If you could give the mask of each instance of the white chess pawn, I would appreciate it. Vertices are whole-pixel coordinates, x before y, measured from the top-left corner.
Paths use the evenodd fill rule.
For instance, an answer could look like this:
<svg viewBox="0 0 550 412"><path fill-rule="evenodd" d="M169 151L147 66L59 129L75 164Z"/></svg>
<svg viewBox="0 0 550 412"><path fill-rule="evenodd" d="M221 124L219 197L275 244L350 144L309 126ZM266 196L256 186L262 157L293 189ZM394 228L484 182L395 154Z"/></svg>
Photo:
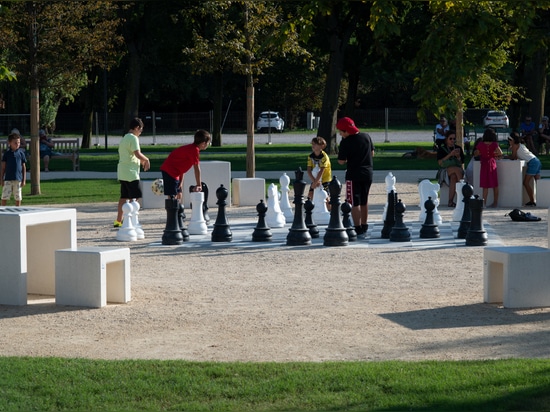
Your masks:
<svg viewBox="0 0 550 412"><path fill-rule="evenodd" d="M386 175L385 179L386 187L386 193L388 194L392 192L396 193L396 186L395 188L396 179L392 172L390 172ZM388 206L387 195L386 197L386 202L383 211L382 220L385 221L386 219L387 210L389 205Z"/></svg>
<svg viewBox="0 0 550 412"><path fill-rule="evenodd" d="M204 218L203 211L204 193L200 192L191 192L190 197L192 210L192 214L187 228L190 235L206 235L208 232L206 222Z"/></svg>
<svg viewBox="0 0 550 412"><path fill-rule="evenodd" d="M286 222L291 223L294 218L292 207L289 200L289 190L290 180L289 176L285 173L279 179L281 186L281 191L280 208L284 215Z"/></svg>
<svg viewBox="0 0 550 412"><path fill-rule="evenodd" d="M330 218L330 213L327 208L326 201L329 196L322 186L318 186L314 191L312 202L315 206L312 212L312 217L314 222L319 225L328 225Z"/></svg>
<svg viewBox="0 0 550 412"><path fill-rule="evenodd" d="M464 210L464 206L462 190L464 186L466 183L464 179L460 179L460 181L456 184L456 188L457 200L456 206L453 211L453 215L452 220L456 222L456 221L460 222L461 221Z"/></svg>
<svg viewBox="0 0 550 412"><path fill-rule="evenodd" d="M137 238L138 239L144 239L145 237L144 232L139 221L138 214L139 216L140 205L137 201L136 199L133 199L131 203L132 208L133 206L132 215L132 224L134 227L136 232Z"/></svg>
<svg viewBox="0 0 550 412"><path fill-rule="evenodd" d="M116 235L116 239L120 241L137 241L137 234L133 226L132 221L132 216L133 206L131 205L129 199L122 205L123 217L123 223Z"/></svg>
<svg viewBox="0 0 550 412"><path fill-rule="evenodd" d="M269 227L274 228L281 228L285 226L286 221L285 217L280 208L278 194L276 185L272 183L268 188L268 194L267 205L268 209L266 215L266 222Z"/></svg>

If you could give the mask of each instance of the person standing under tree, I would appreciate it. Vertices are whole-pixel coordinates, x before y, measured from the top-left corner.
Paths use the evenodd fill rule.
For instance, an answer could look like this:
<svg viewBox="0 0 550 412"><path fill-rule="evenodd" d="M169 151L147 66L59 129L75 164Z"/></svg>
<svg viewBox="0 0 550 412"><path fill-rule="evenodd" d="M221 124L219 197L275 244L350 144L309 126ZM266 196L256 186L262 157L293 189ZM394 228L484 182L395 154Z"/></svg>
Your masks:
<svg viewBox="0 0 550 412"><path fill-rule="evenodd" d="M0 184L3 186L1 198L1 205L6 207L7 201L11 198L12 192L14 197L16 206L21 206L22 196L21 188L25 186L26 182L26 159L24 151L20 147L20 135L12 132L8 137L8 142L9 146L2 156L0 176Z"/></svg>
<svg viewBox="0 0 550 412"><path fill-rule="evenodd" d="M484 204L486 206L489 187L493 189L493 202L489 207L493 208L497 207L499 194L497 168L496 158L497 159L501 158L503 154L498 143L496 132L491 128L487 128L484 132L481 143L477 145L474 151L474 156L479 156L480 160L480 187L483 189L482 192Z"/></svg>
<svg viewBox="0 0 550 412"><path fill-rule="evenodd" d="M365 238L368 230L368 198L373 179L373 166L374 146L370 135L366 133L360 133L353 120L347 116L338 120L336 127L342 137L339 149L338 158L338 163L347 167L345 176L346 182L346 199L352 206L351 212L355 227L358 237Z"/></svg>
<svg viewBox="0 0 550 412"><path fill-rule="evenodd" d="M136 117L130 120L129 131L122 139L118 147L119 161L117 168L117 177L121 185L120 198L118 204L117 218L114 222L114 227L122 227L123 212L122 207L127 200L138 199L142 197L142 193L139 185L140 177L140 167L143 166L144 171L150 170L150 162L148 158L141 153L139 141L139 137L143 130L143 123L141 119Z"/></svg>

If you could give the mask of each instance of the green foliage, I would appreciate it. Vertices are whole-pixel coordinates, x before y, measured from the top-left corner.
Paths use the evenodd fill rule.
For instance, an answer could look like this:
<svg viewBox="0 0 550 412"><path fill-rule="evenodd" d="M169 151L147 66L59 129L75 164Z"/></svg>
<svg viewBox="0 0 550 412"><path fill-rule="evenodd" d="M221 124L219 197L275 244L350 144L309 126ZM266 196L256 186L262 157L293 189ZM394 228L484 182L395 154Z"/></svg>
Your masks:
<svg viewBox="0 0 550 412"><path fill-rule="evenodd" d="M69 411L111 410L124 411L145 410L242 411L307 410L386 411L410 410L415 411L513 411L522 410L539 411L546 410L550 399L549 360L512 360L449 362L404 362L398 361L368 362L270 363L225 363L143 360L106 361L98 360L49 358L20 358L6 357L0 359L2 374L2 385L0 389L0 410L44 410Z"/></svg>

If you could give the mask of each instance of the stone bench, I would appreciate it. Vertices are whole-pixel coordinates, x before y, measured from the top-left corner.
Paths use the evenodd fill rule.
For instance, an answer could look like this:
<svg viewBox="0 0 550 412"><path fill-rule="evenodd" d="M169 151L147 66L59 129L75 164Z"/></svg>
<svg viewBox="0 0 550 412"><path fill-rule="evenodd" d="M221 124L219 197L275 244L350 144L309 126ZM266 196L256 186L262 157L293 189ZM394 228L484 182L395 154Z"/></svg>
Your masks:
<svg viewBox="0 0 550 412"><path fill-rule="evenodd" d="M537 181L536 186L536 202L537 206L540 206L550 208L550 177L545 179L541 179Z"/></svg>
<svg viewBox="0 0 550 412"><path fill-rule="evenodd" d="M265 191L265 179L261 178L234 178L232 181L232 186L233 204L237 206L256 206L261 200L265 200L266 196Z"/></svg>
<svg viewBox="0 0 550 412"><path fill-rule="evenodd" d="M93 307L99 308L105 306L107 302L120 303L125 303L131 300L130 259L130 248L88 247L75 249L63 249L55 251L55 292L56 304L63 305Z"/></svg>

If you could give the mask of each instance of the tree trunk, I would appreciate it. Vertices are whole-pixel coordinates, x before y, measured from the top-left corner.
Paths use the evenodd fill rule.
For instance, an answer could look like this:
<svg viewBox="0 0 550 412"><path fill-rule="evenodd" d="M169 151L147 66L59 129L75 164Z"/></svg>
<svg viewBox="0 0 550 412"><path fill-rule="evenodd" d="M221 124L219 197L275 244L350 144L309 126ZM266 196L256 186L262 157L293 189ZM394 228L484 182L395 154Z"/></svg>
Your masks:
<svg viewBox="0 0 550 412"><path fill-rule="evenodd" d="M214 74L214 87L213 110L213 119L212 142L212 146L220 147L222 144L221 128L222 116L223 88L223 75L220 71Z"/></svg>
<svg viewBox="0 0 550 412"><path fill-rule="evenodd" d="M247 78L246 95L247 93L247 144L246 167L246 178L255 178L255 158L254 135L254 93L253 76L250 74L246 76Z"/></svg>
<svg viewBox="0 0 550 412"><path fill-rule="evenodd" d="M91 148L91 142L93 126L93 107L95 86L94 82L89 79L94 76L90 73L86 89L84 93L83 125L82 133L82 137L81 148Z"/></svg>
<svg viewBox="0 0 550 412"><path fill-rule="evenodd" d="M39 128L39 88L32 88L30 96L30 115L31 137L30 152L31 150L31 195L41 195L40 176L40 161L39 138L38 134Z"/></svg>
<svg viewBox="0 0 550 412"><path fill-rule="evenodd" d="M544 114L545 93L546 87L546 73L548 65L548 49L539 49L531 58L527 63L526 72L525 83L527 87L527 91L528 95L531 99L530 109L528 114L530 114L537 127L540 123L541 119Z"/></svg>

